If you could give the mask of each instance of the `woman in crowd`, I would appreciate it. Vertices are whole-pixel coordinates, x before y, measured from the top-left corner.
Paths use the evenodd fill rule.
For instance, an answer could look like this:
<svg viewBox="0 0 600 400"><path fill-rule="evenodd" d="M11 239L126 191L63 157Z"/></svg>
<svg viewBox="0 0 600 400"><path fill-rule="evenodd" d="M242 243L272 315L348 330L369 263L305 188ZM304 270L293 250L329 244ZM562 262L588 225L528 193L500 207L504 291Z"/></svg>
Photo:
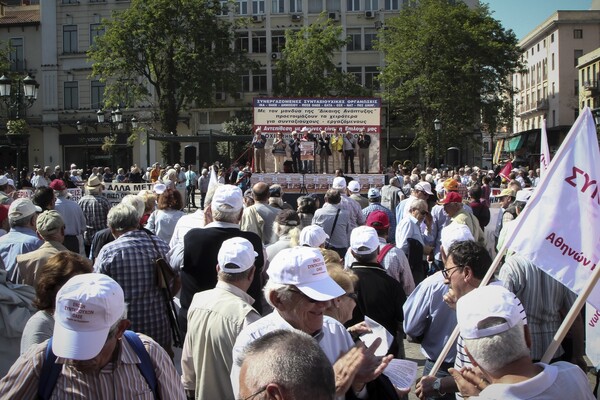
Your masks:
<svg viewBox="0 0 600 400"><path fill-rule="evenodd" d="M180 191L173 189L168 189L159 195L157 209L150 216L146 224L145 228L154 233L167 243L169 243L173 234L177 221L185 214L182 210L183 206L183 201Z"/></svg>
<svg viewBox="0 0 600 400"><path fill-rule="evenodd" d="M72 277L79 274L89 273L93 272L92 263L89 259L70 251L62 251L51 257L46 264L39 269L36 285L36 297L33 304L39 311L30 318L25 327L21 341L20 353L22 354L33 345L41 343L53 336L54 320L53 316L55 307L56 296L61 287Z"/></svg>
<svg viewBox="0 0 600 400"><path fill-rule="evenodd" d="M312 219L317 208L317 206L315 198L308 196L302 196L297 199L297 204L298 206L297 211L300 218L302 227L308 226L312 224Z"/></svg>
<svg viewBox="0 0 600 400"><path fill-rule="evenodd" d="M300 232L300 219L298 215L295 211L286 209L279 212L275 220L273 228L273 234L278 239L266 247L267 256L268 260L272 260L275 255L280 251L286 248L294 247L298 245Z"/></svg>
<svg viewBox="0 0 600 400"><path fill-rule="evenodd" d="M277 132L276 137L273 142L273 146L272 153L274 156L275 161L274 164L274 172L279 174L281 169L283 169L283 163L286 156L286 144L283 138L283 134L281 132Z"/></svg>

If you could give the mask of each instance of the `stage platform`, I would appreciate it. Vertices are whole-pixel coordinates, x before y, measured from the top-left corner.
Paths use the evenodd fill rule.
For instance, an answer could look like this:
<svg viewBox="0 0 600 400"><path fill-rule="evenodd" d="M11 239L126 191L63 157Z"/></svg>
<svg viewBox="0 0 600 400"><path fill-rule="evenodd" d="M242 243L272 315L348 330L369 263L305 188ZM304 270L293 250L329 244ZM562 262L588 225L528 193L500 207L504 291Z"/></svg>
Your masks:
<svg viewBox="0 0 600 400"><path fill-rule="evenodd" d="M251 179L251 184L253 185L259 182L264 182L270 185L275 184L281 185L285 193L300 193L304 181L308 193L317 193L324 194L332 186L332 182L335 176L331 174L311 174L289 173L282 173L278 174L272 173L253 173ZM385 178L383 174L346 174L356 180L361 184L361 193L365 193L371 187L381 188L384 184Z"/></svg>

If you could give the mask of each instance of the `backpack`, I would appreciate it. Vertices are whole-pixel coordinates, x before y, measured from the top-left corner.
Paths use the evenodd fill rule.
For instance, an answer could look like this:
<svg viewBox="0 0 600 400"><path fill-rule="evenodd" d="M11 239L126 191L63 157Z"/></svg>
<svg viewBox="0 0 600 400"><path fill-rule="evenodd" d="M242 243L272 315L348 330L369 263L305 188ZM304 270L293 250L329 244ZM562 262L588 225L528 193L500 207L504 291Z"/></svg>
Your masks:
<svg viewBox="0 0 600 400"><path fill-rule="evenodd" d="M49 339L45 353L45 357L39 379L38 398L44 400L50 399L58 378L62 369L62 365L55 362L57 357L52 350L52 338ZM137 365L142 375L148 384L153 394L155 399L157 399L157 381L154 369L149 355L142 342L134 331L126 330L123 336L138 356L141 362Z"/></svg>

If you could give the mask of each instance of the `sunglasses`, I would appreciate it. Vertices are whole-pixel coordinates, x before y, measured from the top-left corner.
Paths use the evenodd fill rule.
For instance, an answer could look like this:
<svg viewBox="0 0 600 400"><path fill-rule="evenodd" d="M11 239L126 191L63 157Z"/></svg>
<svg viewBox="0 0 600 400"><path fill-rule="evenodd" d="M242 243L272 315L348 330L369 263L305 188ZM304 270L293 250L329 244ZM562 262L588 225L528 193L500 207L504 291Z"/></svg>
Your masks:
<svg viewBox="0 0 600 400"><path fill-rule="evenodd" d="M346 296L352 299L356 302L357 302L358 298L358 294L353 292L348 292L347 294L346 292L344 296Z"/></svg>

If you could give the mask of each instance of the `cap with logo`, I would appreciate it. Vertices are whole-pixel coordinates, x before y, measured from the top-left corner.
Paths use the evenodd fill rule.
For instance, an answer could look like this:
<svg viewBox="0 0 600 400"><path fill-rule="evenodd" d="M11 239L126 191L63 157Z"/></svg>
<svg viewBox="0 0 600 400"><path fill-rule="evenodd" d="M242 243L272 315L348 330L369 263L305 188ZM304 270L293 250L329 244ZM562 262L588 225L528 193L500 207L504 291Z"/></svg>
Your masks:
<svg viewBox="0 0 600 400"><path fill-rule="evenodd" d="M311 299L319 301L327 301L340 296L346 292L328 275L324 259L319 249L311 247L295 247L280 251L272 260L267 271L269 278L273 283L289 285L294 285L303 293Z"/></svg>
<svg viewBox="0 0 600 400"><path fill-rule="evenodd" d="M259 255L255 251L251 242L244 238L238 237L234 237L223 242L218 253L217 259L220 270L227 273L241 273L251 268L255 262L255 258Z"/></svg>
<svg viewBox="0 0 600 400"><path fill-rule="evenodd" d="M240 188L236 186L232 185L222 185L217 188L214 193L211 204L211 208L219 210L224 206L228 206L234 210L241 210L243 207L243 194Z"/></svg>
<svg viewBox="0 0 600 400"><path fill-rule="evenodd" d="M323 228L317 225L310 225L303 228L300 234L299 241L300 246L319 247L326 242L329 236L323 229Z"/></svg>
<svg viewBox="0 0 600 400"><path fill-rule="evenodd" d="M458 300L456 308L458 325L461 335L464 339L476 339L496 335L506 331L523 322L523 318L517 297L501 285L490 285L475 289L462 297ZM503 318L506 322L486 328L480 328L480 323L491 317Z"/></svg>
<svg viewBox="0 0 600 400"><path fill-rule="evenodd" d="M34 205L30 199L26 198L19 198L12 202L9 209L8 216L9 220L13 221L28 217L33 215L37 212L42 212L42 209L38 206Z"/></svg>
<svg viewBox="0 0 600 400"><path fill-rule="evenodd" d="M53 352L59 357L77 360L89 360L98 355L104 346L110 329L114 324L122 318L125 310L125 304L123 291L116 281L104 274L94 273L75 275L61 288L56 297L56 304L54 316Z"/></svg>
<svg viewBox="0 0 600 400"><path fill-rule="evenodd" d="M353 229L351 233L350 242L350 246L353 253L360 255L370 254L374 252L379 246L379 239L377 233L375 229L369 226L360 226Z"/></svg>

